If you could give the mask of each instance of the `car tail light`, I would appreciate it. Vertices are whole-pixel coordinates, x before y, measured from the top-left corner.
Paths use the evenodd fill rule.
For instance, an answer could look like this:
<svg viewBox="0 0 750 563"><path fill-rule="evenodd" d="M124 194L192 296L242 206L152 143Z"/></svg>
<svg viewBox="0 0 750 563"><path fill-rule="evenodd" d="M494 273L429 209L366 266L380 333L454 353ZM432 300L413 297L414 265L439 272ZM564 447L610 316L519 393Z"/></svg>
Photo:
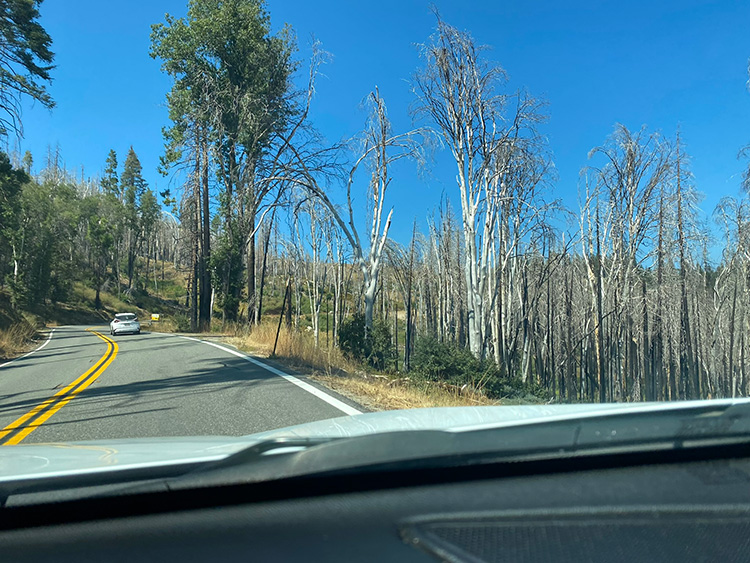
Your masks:
<svg viewBox="0 0 750 563"><path fill-rule="evenodd" d="M120 319L116 319L112 322L117 323L121 322L118 320Z"/></svg>

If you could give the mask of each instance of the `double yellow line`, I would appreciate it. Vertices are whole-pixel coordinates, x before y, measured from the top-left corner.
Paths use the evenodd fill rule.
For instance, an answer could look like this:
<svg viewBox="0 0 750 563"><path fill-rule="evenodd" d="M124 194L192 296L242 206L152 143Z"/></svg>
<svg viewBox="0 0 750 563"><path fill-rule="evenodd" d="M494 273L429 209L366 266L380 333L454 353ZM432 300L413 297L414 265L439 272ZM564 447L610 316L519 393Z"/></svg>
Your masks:
<svg viewBox="0 0 750 563"><path fill-rule="evenodd" d="M91 329L86 329L107 343L107 351L92 367L74 381L56 393L49 399L36 406L30 411L0 430L0 445L14 445L19 443L74 398L78 394L92 384L107 368L117 355L118 347L113 340Z"/></svg>

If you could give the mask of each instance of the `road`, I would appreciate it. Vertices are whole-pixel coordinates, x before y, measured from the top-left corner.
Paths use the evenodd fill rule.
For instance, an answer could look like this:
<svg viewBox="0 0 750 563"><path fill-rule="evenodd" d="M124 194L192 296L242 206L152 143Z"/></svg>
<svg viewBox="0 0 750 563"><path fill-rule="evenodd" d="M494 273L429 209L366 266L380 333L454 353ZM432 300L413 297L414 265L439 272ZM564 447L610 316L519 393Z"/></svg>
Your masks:
<svg viewBox="0 0 750 563"><path fill-rule="evenodd" d="M0 366L0 445L167 436L239 436L349 414L356 414L361 407L299 376L291 376L259 360L250 358L224 345L172 335L144 331L139 335L110 336L107 326L58 327L45 344L31 354Z"/></svg>

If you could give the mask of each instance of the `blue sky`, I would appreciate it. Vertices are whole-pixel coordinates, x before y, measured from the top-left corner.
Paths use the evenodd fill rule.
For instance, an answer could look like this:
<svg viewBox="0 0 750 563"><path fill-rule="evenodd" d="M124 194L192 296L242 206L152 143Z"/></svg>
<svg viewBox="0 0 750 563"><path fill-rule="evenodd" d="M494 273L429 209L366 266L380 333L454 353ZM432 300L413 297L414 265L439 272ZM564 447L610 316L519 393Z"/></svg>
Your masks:
<svg viewBox="0 0 750 563"><path fill-rule="evenodd" d="M453 1L434 1L445 21L471 32L478 43L490 46L487 56L502 65L510 76L509 89L523 87L548 101L549 120L541 129L549 140L558 174L552 194L576 210L579 170L587 164L588 150L604 142L617 121L634 130L644 125L671 137L679 125L688 151L697 189L705 195L701 208L709 215L722 195L737 195L743 163L736 159L739 149L750 143L750 94L747 89L747 66L750 55L750 2L688 0L659 2ZM132 144L142 161L147 182L161 190L170 182L155 172L162 149L161 128L168 123L164 100L171 83L148 54L150 25L162 21L165 12L182 17L186 11L186 0L109 2L74 0L48 0L41 5L42 23L53 38L57 66L50 90L58 105L51 113L38 105L26 105L21 150L32 150L37 167L42 166L48 145L59 144L67 167L87 176L101 175L108 150L114 147L121 161ZM313 121L330 141L354 135L365 123L360 101L377 85L386 100L395 131L411 128L409 108L414 99L408 81L420 62L416 45L433 33L435 22L426 0L353 2L270 0L268 5L274 29L288 22L297 33L303 67L313 34L333 56L318 83ZM395 206L393 234L397 240L408 240L415 217L422 225L443 194L453 197L456 190L448 152L436 153L431 175L423 180L407 169L394 179L389 202Z"/></svg>

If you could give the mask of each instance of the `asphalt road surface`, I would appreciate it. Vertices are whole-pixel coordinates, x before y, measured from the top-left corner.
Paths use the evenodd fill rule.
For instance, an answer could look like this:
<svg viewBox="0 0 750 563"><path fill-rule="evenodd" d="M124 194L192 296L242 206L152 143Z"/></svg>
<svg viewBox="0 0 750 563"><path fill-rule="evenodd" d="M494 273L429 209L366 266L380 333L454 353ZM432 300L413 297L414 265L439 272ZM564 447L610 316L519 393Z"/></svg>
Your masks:
<svg viewBox="0 0 750 563"><path fill-rule="evenodd" d="M237 352L226 345L144 330L141 334L111 337L107 326L58 327L43 346L30 354L0 366L0 445L167 436L237 436L356 413L362 408L301 376L292 376L266 363Z"/></svg>

